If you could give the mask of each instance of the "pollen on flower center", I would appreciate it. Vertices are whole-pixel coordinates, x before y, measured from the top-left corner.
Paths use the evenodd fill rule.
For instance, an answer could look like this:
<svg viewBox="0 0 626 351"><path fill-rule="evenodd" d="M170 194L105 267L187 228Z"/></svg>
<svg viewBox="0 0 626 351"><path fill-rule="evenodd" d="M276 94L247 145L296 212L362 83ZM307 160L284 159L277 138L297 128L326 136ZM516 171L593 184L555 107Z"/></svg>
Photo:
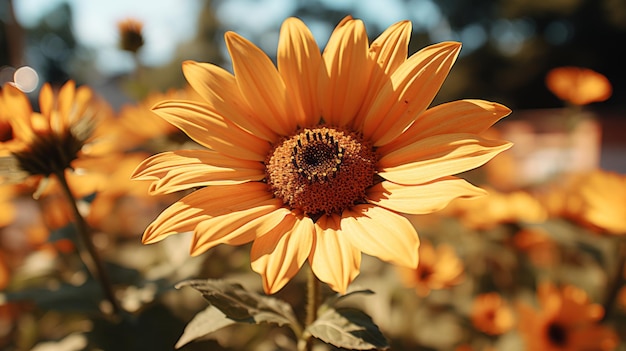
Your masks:
<svg viewBox="0 0 626 351"><path fill-rule="evenodd" d="M340 213L347 208L364 201L366 189L374 183L376 156L371 146L354 133L342 129L329 127L317 127L302 130L292 136L285 138L274 147L266 161L267 181L276 197L281 199L292 208L301 210L309 215Z"/></svg>

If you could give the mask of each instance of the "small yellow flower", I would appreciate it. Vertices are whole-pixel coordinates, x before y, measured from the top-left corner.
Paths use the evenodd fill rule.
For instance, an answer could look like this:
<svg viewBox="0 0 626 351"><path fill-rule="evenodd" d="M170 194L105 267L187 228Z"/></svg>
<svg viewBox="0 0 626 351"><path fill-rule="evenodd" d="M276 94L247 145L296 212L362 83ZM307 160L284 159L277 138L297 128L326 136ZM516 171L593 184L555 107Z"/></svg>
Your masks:
<svg viewBox="0 0 626 351"><path fill-rule="evenodd" d="M570 285L559 288L549 283L542 283L537 290L537 297L539 304L539 309L535 309L528 304L520 303L518 307L519 319L518 328L528 350L561 351L574 351L593 350L606 351L615 349L618 342L617 336L612 329L598 323L604 314L603 306L591 302L584 290Z"/></svg>
<svg viewBox="0 0 626 351"><path fill-rule="evenodd" d="M596 102L601 102L607 100L612 94L612 86L609 80L602 74L587 68L568 66L566 67L560 67L550 70L546 76L546 84L549 90L561 100L572 104L581 106Z"/></svg>
<svg viewBox="0 0 626 351"><path fill-rule="evenodd" d="M254 44L233 32L226 33L225 40L232 59L234 75L215 65L188 61L183 64L184 76L204 101L162 101L153 110L207 149L166 152L147 159L136 170L134 178L153 181L152 194L199 188L165 210L144 232L143 243L154 243L179 232L194 231L191 254L197 255L219 244L239 245L253 241L251 253L252 269L262 275L265 292L277 292L295 275L307 259L316 276L335 290L343 293L359 272L362 252L400 266L415 268L418 262L419 239L413 225L401 214L425 214L441 209L454 198L482 195L484 191L453 175L479 166L511 146L510 142L484 139L480 134L511 111L500 104L479 100L460 100L428 108L456 59L461 47L457 42L445 42L429 46L407 58L411 26L409 21L395 23L370 44L362 21L347 17L335 28L322 54L308 28L297 18L289 18L282 25L278 46L277 65Z"/></svg>
<svg viewBox="0 0 626 351"><path fill-rule="evenodd" d="M504 300L498 292L491 292L478 295L473 302L470 317L474 327L483 332L490 335L499 335L505 333L514 327L515 319L513 310L506 300Z"/></svg>
<svg viewBox="0 0 626 351"><path fill-rule="evenodd" d="M626 235L626 176L619 173L599 169L573 175L562 183L554 186L546 196L546 201L549 205L551 215L566 218L598 232L615 235Z"/></svg>
<svg viewBox="0 0 626 351"><path fill-rule="evenodd" d="M34 111L26 95L14 86L6 84L0 92L0 113L10 125L11 136L0 143L0 180L9 183L29 184L38 189L37 194L43 193L46 183L41 180L55 179L52 176L66 172L69 178L76 177L71 170L81 170L89 168L100 161L94 162L94 158L113 150L113 146L105 142L95 143L104 139L97 128L102 119L110 117L111 110L107 104L95 97L92 90L86 86L76 87L74 81L68 81L55 93L49 84L44 84L39 95L39 112ZM95 190L95 180L85 175L80 182L71 182L76 193L85 195Z"/></svg>
<svg viewBox="0 0 626 351"><path fill-rule="evenodd" d="M418 295L424 297L429 295L432 290L437 290L449 288L462 282L464 278L464 267L463 262L457 255L453 247L447 244L439 244L436 248L428 242L423 242L419 249L420 262L417 268L397 267L401 279L404 285L414 289Z"/></svg>

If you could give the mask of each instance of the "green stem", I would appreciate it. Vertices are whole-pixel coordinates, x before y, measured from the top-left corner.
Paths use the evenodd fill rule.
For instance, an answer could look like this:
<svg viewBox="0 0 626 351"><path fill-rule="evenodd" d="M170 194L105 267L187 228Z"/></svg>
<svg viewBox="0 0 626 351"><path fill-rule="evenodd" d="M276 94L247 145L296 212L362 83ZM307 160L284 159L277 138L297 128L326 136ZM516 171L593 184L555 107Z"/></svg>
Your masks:
<svg viewBox="0 0 626 351"><path fill-rule="evenodd" d="M83 262L93 277L99 282L104 295L111 306L111 315L118 315L121 309L114 295L111 282L97 249L93 243L90 230L84 218L79 210L75 199L70 188L64 170L55 173L65 197L69 204L73 214L75 227L77 231L79 244L78 249L79 254Z"/></svg>
<svg viewBox="0 0 626 351"><path fill-rule="evenodd" d="M313 346L311 335L306 331L306 327L312 324L317 318L317 312L320 305L321 298L320 297L320 283L310 267L309 268L307 278L307 302L306 306L305 329L298 342L298 351L311 351Z"/></svg>

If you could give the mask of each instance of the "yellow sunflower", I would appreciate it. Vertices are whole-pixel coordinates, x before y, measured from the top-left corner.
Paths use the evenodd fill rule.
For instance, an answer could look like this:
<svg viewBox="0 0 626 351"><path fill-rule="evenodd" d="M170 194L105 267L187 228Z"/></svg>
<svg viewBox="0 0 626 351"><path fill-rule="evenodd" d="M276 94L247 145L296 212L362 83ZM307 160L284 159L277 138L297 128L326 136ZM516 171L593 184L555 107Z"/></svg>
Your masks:
<svg viewBox="0 0 626 351"><path fill-rule="evenodd" d="M187 61L183 65L184 76L204 101L164 101L152 107L156 113L179 128L209 150L184 150L161 153L141 162L134 174L135 179L152 180L151 193L158 194L193 188L199 188L166 209L148 227L143 236L143 243L154 243L179 232L194 231L190 254L197 255L219 244L239 245L253 241L251 252L252 269L262 275L266 293L277 292L295 275L307 259L315 275L334 290L343 293L359 272L362 252L400 266L417 267L419 240L415 229L403 214L422 214L441 209L454 198L482 195L484 191L453 175L479 166L512 145L505 141L485 139L478 135L511 111L498 103L476 100L456 101L428 108L460 52L461 43L445 42L429 46L407 58L411 24L407 21L395 23L370 44L362 21L347 17L335 28L322 54L309 30L299 19L289 18L281 25L276 68L270 58L251 42L233 32L225 33L225 40L232 59L234 74L212 64Z"/></svg>
<svg viewBox="0 0 626 351"><path fill-rule="evenodd" d="M96 96L88 86L77 87L73 81L69 81L55 91L49 83L43 85L39 95L39 111L35 111L26 95L15 87L7 83L0 91L0 109L8 122L6 134L11 136L0 141L0 181L8 183L23 184L37 188L37 193L54 193L54 187L58 185L52 176L63 174L69 178L74 192L82 196L93 192L103 176L93 172L82 174L84 170L104 168L103 159L111 155L114 147L98 127L103 119L110 118L111 112L110 106ZM48 179L52 179L52 186L45 188Z"/></svg>

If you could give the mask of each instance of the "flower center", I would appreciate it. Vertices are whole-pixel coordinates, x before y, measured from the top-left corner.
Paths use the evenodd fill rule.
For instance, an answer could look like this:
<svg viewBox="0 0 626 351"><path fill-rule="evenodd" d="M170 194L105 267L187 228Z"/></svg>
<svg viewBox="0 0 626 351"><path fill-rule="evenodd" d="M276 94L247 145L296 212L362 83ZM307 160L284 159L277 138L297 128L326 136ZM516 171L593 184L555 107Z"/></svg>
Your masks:
<svg viewBox="0 0 626 351"><path fill-rule="evenodd" d="M561 326L555 323L551 323L553 324L550 324L547 331L548 337L548 338L553 344L557 345L562 346L566 345L567 337L567 333L565 329Z"/></svg>
<svg viewBox="0 0 626 351"><path fill-rule="evenodd" d="M376 156L371 145L365 142L357 134L342 129L330 127L317 127L303 129L294 135L283 139L271 151L266 161L267 181L276 197L281 199L292 208L301 210L308 215L314 216L323 214L340 213L345 209L365 201L365 190L374 183Z"/></svg>
<svg viewBox="0 0 626 351"><path fill-rule="evenodd" d="M19 152L14 152L14 155L17 159L22 169L32 175L39 175L48 176L55 173L61 172L65 169L71 167L71 162L78 157L78 153L81 149L84 143L71 133L67 132L59 135L53 133L40 135L31 143L27 149Z"/></svg>

